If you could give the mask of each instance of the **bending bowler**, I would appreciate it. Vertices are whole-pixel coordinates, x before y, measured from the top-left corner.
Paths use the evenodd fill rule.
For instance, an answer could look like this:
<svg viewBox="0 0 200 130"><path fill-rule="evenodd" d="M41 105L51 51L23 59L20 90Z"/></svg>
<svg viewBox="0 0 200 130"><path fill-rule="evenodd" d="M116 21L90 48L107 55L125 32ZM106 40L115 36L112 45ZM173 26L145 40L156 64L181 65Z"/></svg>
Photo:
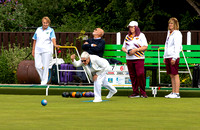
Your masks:
<svg viewBox="0 0 200 130"><path fill-rule="evenodd" d="M93 102L102 102L101 93L101 88L102 86L106 87L109 91L109 92L106 98L110 98L117 92L116 88L109 84L109 83L106 79L106 74L110 67L111 67L107 60L96 55L89 55L89 53L85 51L81 54L81 60L77 61L75 59L75 54L71 55L72 64L76 67L80 67L81 66L85 69L87 74L92 82L94 82L94 98Z"/></svg>

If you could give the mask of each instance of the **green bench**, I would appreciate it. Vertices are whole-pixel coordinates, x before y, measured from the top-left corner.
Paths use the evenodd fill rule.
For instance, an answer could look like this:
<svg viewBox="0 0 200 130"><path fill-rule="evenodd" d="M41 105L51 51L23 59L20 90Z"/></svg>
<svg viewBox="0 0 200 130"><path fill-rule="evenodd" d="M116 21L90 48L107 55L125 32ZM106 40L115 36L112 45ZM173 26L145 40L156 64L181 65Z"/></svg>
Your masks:
<svg viewBox="0 0 200 130"><path fill-rule="evenodd" d="M146 51L145 52L145 66L144 64L145 70L145 75L147 70L151 70L152 72L152 84L153 86L157 85L157 79L158 61L158 49L159 47L160 61L160 66L161 68L165 68L165 65L163 61L164 47L164 45L148 45L148 47ZM200 45L183 45L183 49L188 65L191 68L189 69L194 68L195 64L200 64ZM108 44L107 45L106 43L103 57L107 59L113 58L114 59L121 61L122 63L126 63L126 57L125 59L126 54L122 51L121 52L122 45ZM182 53L180 53L180 58L179 67L181 68L185 68L187 67L184 59ZM194 80L195 76L193 79Z"/></svg>

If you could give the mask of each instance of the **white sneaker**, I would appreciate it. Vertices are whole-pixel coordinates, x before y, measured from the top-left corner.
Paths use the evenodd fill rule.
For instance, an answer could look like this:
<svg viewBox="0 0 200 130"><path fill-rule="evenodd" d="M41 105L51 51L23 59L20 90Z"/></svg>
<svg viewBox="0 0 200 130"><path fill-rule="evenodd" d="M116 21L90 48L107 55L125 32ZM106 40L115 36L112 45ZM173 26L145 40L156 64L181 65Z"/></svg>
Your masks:
<svg viewBox="0 0 200 130"><path fill-rule="evenodd" d="M109 92L106 98L108 99L112 97L116 92L117 94L117 89L116 91L112 92L114 91L109 91Z"/></svg>
<svg viewBox="0 0 200 130"><path fill-rule="evenodd" d="M98 100L93 100L93 102L102 102L102 100L100 99Z"/></svg>
<svg viewBox="0 0 200 130"><path fill-rule="evenodd" d="M47 83L42 81L40 85L45 85L43 86L47 85Z"/></svg>
<svg viewBox="0 0 200 130"><path fill-rule="evenodd" d="M172 94L173 95L172 91L171 93L165 96L165 98L169 98Z"/></svg>
<svg viewBox="0 0 200 130"><path fill-rule="evenodd" d="M171 95L167 98L180 98L180 95L175 93Z"/></svg>

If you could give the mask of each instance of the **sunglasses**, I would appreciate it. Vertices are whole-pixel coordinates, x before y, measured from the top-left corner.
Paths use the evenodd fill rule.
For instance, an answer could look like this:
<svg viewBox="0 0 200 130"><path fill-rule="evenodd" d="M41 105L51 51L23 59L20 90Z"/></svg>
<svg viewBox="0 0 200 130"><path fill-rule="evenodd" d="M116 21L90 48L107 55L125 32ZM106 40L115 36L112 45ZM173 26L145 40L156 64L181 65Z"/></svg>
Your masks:
<svg viewBox="0 0 200 130"><path fill-rule="evenodd" d="M86 62L86 60L81 60L81 62Z"/></svg>

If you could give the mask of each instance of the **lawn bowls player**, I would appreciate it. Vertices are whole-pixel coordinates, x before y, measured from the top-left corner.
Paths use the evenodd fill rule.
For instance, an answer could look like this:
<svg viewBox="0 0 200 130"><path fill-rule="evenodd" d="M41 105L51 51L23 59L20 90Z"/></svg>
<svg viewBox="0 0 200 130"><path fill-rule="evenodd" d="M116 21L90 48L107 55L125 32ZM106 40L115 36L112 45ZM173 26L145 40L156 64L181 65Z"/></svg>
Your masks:
<svg viewBox="0 0 200 130"><path fill-rule="evenodd" d="M180 54L180 53L182 49L182 35L180 31L179 30L179 24L177 19L173 17L174 18L170 18L168 22L168 32L165 44L164 56L164 62L166 65L167 74L169 74L171 79L172 88L172 92L164 97L168 98L180 98L179 92L180 82L178 71L179 66Z"/></svg>
<svg viewBox="0 0 200 130"><path fill-rule="evenodd" d="M106 87L109 91L109 92L106 98L110 98L117 92L116 88L109 84L108 80L107 82L106 74L107 72L110 68L111 67L107 60L96 55L90 55L88 52L84 51L81 55L81 60L77 61L75 59L75 54L71 55L72 64L76 67L80 67L81 66L85 69L87 74L88 74L89 78L93 83L94 81L94 98L93 102L102 102L101 93L101 88L102 86Z"/></svg>
<svg viewBox="0 0 200 130"><path fill-rule="evenodd" d="M52 57L53 49L53 44L55 47L59 47L59 45L56 45L56 39L54 29L53 29L50 27L49 26L51 21L50 20L48 17L43 17L42 20L42 27L38 27L32 39L33 39L33 45L32 54L34 58L35 62L35 66L38 73L40 77L41 81L41 85L46 85L48 81L48 78L49 64Z"/></svg>
<svg viewBox="0 0 200 130"><path fill-rule="evenodd" d="M122 51L126 53L126 57L127 65L131 81L132 84L133 94L127 97L131 98L140 97L138 88L140 85L140 89L141 97L146 98L147 98L147 96L145 90L145 82L144 65L144 61L145 57L144 53L148 46L146 38L144 34L140 32L140 30L136 21L131 21L127 27L129 28L129 32L126 36L122 47Z"/></svg>

